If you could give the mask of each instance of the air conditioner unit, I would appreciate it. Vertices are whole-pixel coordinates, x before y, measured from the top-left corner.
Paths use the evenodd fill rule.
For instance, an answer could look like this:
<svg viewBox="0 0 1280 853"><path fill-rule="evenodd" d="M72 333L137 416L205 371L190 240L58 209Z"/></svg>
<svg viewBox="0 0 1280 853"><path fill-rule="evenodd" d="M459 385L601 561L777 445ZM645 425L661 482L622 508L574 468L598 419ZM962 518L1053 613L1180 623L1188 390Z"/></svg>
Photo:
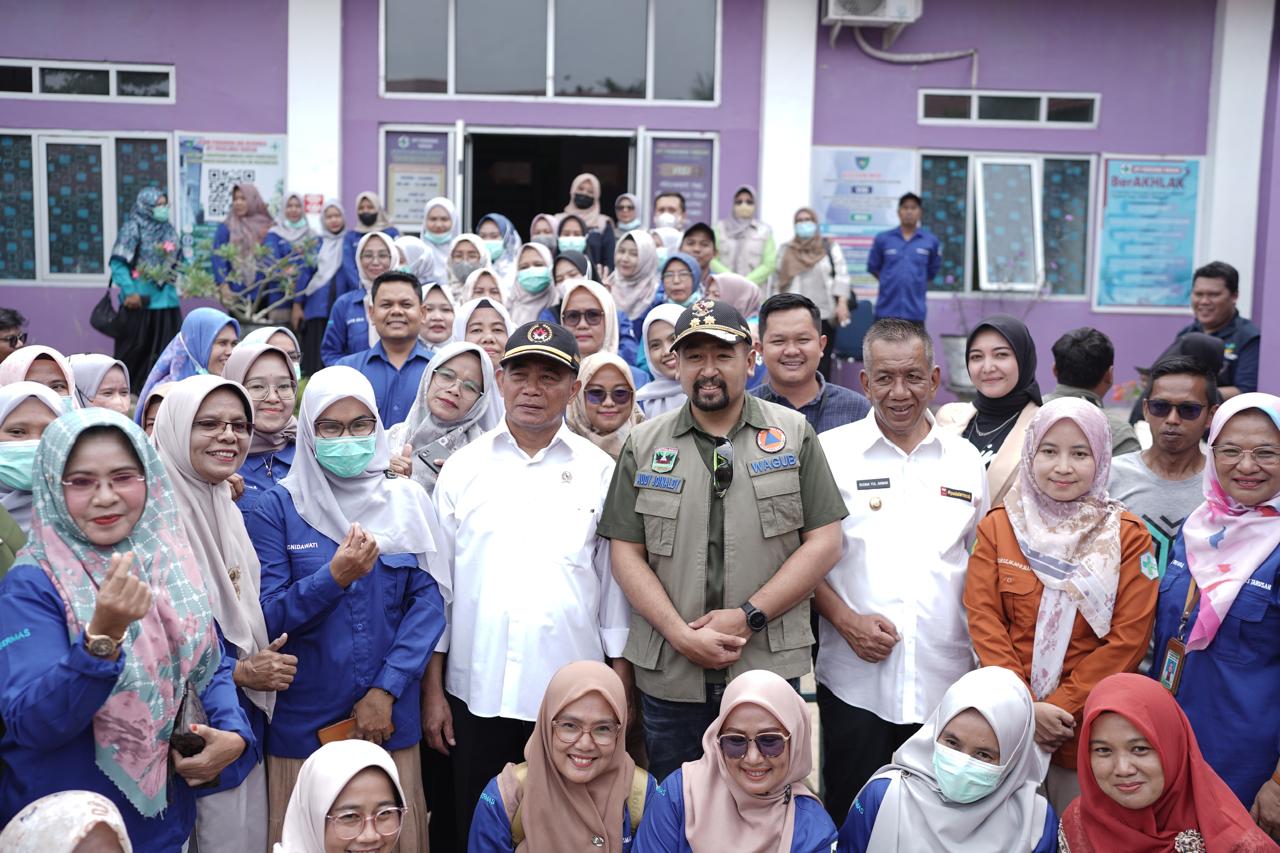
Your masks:
<svg viewBox="0 0 1280 853"><path fill-rule="evenodd" d="M883 27L900 26L913 23L921 16L923 0L825 0L825 14L822 22L824 26L836 25L843 27Z"/></svg>

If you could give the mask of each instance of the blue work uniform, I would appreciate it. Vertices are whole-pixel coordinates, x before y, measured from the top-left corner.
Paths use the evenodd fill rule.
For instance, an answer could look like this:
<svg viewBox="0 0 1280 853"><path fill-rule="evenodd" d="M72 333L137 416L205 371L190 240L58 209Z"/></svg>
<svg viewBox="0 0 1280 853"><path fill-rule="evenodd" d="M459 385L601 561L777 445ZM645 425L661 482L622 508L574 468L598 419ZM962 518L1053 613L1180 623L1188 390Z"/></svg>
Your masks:
<svg viewBox="0 0 1280 853"><path fill-rule="evenodd" d="M392 364L380 340L371 349L338 359L336 364L354 368L368 379L374 391L379 415L384 427L388 428L404 421L417 396L422 376L434 353L416 340L410 355L399 369Z"/></svg>
<svg viewBox="0 0 1280 853"><path fill-rule="evenodd" d="M231 262L217 254L218 250L230 242L230 236L229 227L224 223L220 223L217 228L211 247L212 251L211 260L212 272L217 285L228 284L233 292L239 294L249 288L242 282L227 282L227 278L232 272ZM268 305L281 297L282 291L276 286L265 293L266 300L263 305ZM255 275L255 283L262 281L264 276L260 269ZM259 298L263 294L255 294L255 300Z"/></svg>
<svg viewBox="0 0 1280 853"><path fill-rule="evenodd" d="M861 419L871 412L871 405L866 397L850 389L827 381L821 373L817 373L816 378L819 384L819 393L815 398L798 409L785 397L777 393L767 381L750 391L755 397L801 412L817 434Z"/></svg>
<svg viewBox="0 0 1280 853"><path fill-rule="evenodd" d="M514 853L516 848L512 842L510 822L496 776L485 788L476 806L469 835L467 850L471 853ZM621 852L626 853L632 849L634 839L628 803L624 802L622 843ZM653 800L657 785L653 777L649 775L646 796L646 812Z"/></svg>
<svg viewBox="0 0 1280 853"><path fill-rule="evenodd" d="M868 850L871 837L881 805L892 780L885 778L876 778L868 782L855 799L847 817L839 832L837 853L864 853ZM1058 835L1059 819L1051 804L1046 803L1044 831L1039 841L1029 853L1055 853L1058 849Z"/></svg>
<svg viewBox="0 0 1280 853"><path fill-rule="evenodd" d="M292 256L291 265L296 273L294 281L294 298L290 304L306 305L306 298L297 295L304 291L316 269L305 261L308 249L314 254L319 244L316 238L304 238L295 243L291 243L278 234L269 231L263 242L270 251L272 259L279 261Z"/></svg>
<svg viewBox="0 0 1280 853"><path fill-rule="evenodd" d="M644 818L636 835L633 853L693 853L685 833L685 806L683 800L683 769L677 769L670 774L646 803ZM836 827L819 800L805 795L795 799L794 825L791 849L792 853L828 853L837 839ZM732 844L726 839L725 850L732 850Z"/></svg>
<svg viewBox="0 0 1280 853"><path fill-rule="evenodd" d="M876 319L895 318L924 323L927 311L927 284L937 276L941 262L940 243L934 234L922 227L918 228L909 240L904 237L900 227L877 234L867 259L867 272L878 276L879 286L874 310Z"/></svg>
<svg viewBox="0 0 1280 853"><path fill-rule="evenodd" d="M371 572L343 589L333 578L329 565L339 545L302 520L287 489L280 485L263 495L245 523L261 564L261 597L268 633L273 638L287 631L289 639L281 651L298 657L296 676L289 689L278 693L266 752L279 757L306 758L320 747L317 730L352 717L354 705L372 688L379 688L394 696L392 714L394 733L382 746L390 752L417 745L421 739L420 686L425 667L445 627L444 603L434 578L419 568L415 554L380 554Z"/></svg>
<svg viewBox="0 0 1280 853"><path fill-rule="evenodd" d="M366 351L370 348L369 337L369 320L364 303L364 289L357 288L338 297L330 313L321 344L321 357L325 366L333 366L343 357Z"/></svg>
<svg viewBox="0 0 1280 853"><path fill-rule="evenodd" d="M1216 381L1219 387L1237 387L1241 393L1258 391L1258 385L1261 330L1237 311L1225 326L1210 334L1224 341L1223 364ZM1181 329L1176 337L1192 332L1206 333L1201 324L1197 321Z"/></svg>
<svg viewBox="0 0 1280 853"><path fill-rule="evenodd" d="M252 512L261 496L274 487L287 475L291 467L296 449L296 444L289 444L278 451L271 451L249 455L238 472L244 478L244 494L235 502L245 519Z"/></svg>
<svg viewBox="0 0 1280 853"><path fill-rule="evenodd" d="M345 273L345 284L353 289L360 289L360 276L355 252L360 240L368 233L376 232L360 232L353 230L348 230L344 236L342 266ZM380 231L393 239L401 235L398 229L391 225ZM399 261L393 258L392 267L398 266Z"/></svg>
<svg viewBox="0 0 1280 853"><path fill-rule="evenodd" d="M1209 646L1187 654L1176 698L1189 720L1204 758L1247 808L1251 807L1259 789L1271 776L1280 760L1280 587L1277 583L1280 553L1277 548L1242 586ZM1154 664L1150 674L1157 679L1162 674L1165 650L1170 637L1176 634L1186 602L1191 576L1187 566L1184 536L1180 531L1160 585L1154 632ZM1182 639L1189 638L1203 602L1202 597L1191 611Z"/></svg>
<svg viewBox="0 0 1280 853"><path fill-rule="evenodd" d="M63 600L44 571L32 563L18 563L8 573L0 585L0 713L5 725L0 754L8 769L0 780L0 826L6 823L26 805L46 795L67 790L89 790L107 797L119 808L135 850L162 853L178 853L192 832L196 816L196 795L179 776L169 779L169 805L155 817L145 818L96 764L93 717L107 700L125 666L126 648L114 662L92 656L85 650L83 634L69 637ZM236 659L224 653L215 674L200 695L212 728L237 733L246 740L245 761L261 760L261 743L255 738L238 698L231 676ZM232 764L222 774L234 773Z"/></svg>

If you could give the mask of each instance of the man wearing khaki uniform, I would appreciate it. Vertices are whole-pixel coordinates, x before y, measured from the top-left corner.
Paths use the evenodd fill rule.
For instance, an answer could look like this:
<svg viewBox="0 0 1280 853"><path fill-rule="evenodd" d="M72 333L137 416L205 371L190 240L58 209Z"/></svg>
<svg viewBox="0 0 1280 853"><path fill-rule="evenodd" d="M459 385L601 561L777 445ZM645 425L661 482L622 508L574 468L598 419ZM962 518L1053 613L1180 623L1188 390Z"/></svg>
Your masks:
<svg viewBox="0 0 1280 853"><path fill-rule="evenodd" d="M745 394L745 385L754 365L750 333L740 314L728 303L702 299L683 313L675 328L680 381L689 399L684 406L635 427L620 455L597 533L611 540L613 572L634 610L625 656L633 665L641 700L650 770L658 780L701 753L702 733L717 716L726 683L744 671L764 668L797 683L810 668L809 597L841 554L840 521L848 514L814 433L802 414Z"/></svg>

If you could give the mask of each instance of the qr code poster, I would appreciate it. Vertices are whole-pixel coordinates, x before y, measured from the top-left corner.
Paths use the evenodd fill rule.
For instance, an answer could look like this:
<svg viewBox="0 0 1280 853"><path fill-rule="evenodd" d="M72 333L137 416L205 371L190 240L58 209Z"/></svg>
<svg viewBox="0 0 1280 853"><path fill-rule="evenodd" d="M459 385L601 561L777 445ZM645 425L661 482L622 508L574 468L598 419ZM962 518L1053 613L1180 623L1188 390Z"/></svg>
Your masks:
<svg viewBox="0 0 1280 853"><path fill-rule="evenodd" d="M233 189L236 185L248 183L256 186L274 217L283 201L286 168L284 135L205 134L177 132L178 158L178 228L186 241L198 241L211 235L231 210Z"/></svg>

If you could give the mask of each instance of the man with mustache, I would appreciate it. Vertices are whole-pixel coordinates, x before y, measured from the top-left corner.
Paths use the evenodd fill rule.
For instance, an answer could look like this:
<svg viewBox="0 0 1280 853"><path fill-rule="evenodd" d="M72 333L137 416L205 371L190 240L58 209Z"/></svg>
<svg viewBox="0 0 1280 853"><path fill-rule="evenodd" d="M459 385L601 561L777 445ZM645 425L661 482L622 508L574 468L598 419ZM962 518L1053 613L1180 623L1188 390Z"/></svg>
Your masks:
<svg viewBox="0 0 1280 853"><path fill-rule="evenodd" d="M726 302L704 299L687 308L676 321L674 348L678 355L678 379L689 399L683 406L635 427L620 455L597 532L611 541L612 570L634 611L624 656L633 664L643 717L650 772L660 780L686 761L700 757L702 733L717 716L727 682L750 669L767 669L797 684L810 667L809 597L841 554L840 522L847 512L814 431L801 413L745 394L753 366L750 330L740 313Z"/></svg>

